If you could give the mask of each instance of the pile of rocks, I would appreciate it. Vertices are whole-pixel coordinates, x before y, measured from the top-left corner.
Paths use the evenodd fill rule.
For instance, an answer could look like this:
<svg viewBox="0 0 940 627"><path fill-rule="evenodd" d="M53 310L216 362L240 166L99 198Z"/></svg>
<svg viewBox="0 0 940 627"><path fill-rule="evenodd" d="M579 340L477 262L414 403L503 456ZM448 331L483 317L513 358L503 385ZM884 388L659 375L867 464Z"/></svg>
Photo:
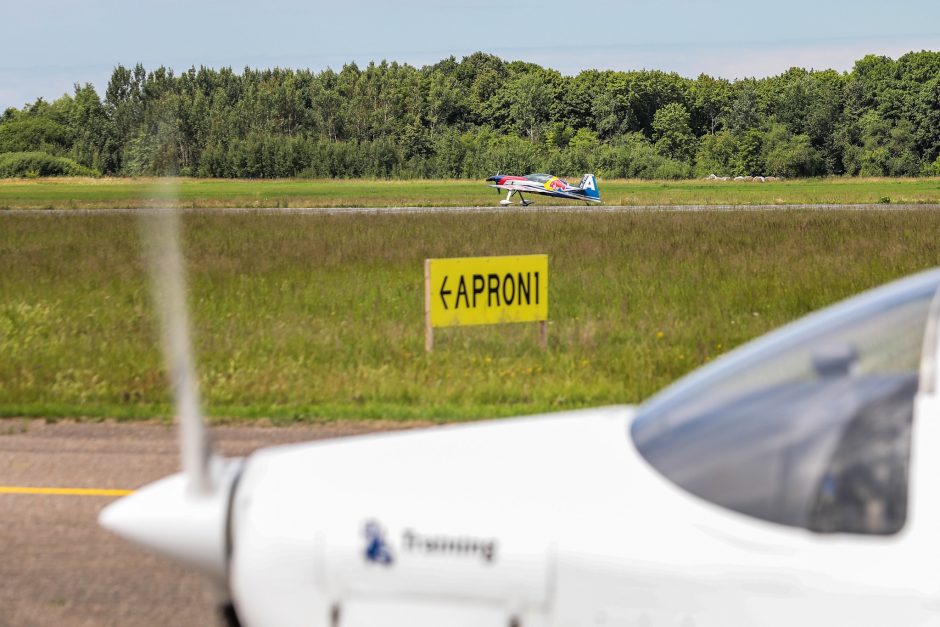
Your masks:
<svg viewBox="0 0 940 627"><path fill-rule="evenodd" d="M714 174L711 174L705 178L705 180L738 181L742 181L749 182L753 181L762 182L770 182L783 180L783 177L766 176L745 176L727 177L729 176L720 177Z"/></svg>

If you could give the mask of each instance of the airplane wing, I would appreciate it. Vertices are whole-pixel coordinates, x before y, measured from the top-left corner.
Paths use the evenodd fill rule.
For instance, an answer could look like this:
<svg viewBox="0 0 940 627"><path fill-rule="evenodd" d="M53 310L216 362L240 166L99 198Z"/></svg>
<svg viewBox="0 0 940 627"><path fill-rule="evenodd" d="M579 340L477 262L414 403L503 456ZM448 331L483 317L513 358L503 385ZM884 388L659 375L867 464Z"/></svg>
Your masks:
<svg viewBox="0 0 940 627"><path fill-rule="evenodd" d="M550 192L546 192L547 195L556 196L556 197L573 199L576 200L586 200L586 199L583 193L574 193L570 191L554 190Z"/></svg>
<svg viewBox="0 0 940 627"><path fill-rule="evenodd" d="M580 194L556 189L550 190L543 188L508 183L506 184L494 184L488 185L491 187L519 192L537 194L552 197L576 200L596 200Z"/></svg>
<svg viewBox="0 0 940 627"><path fill-rule="evenodd" d="M515 191L519 192L549 195L556 190L548 190L543 187L520 184L513 182L509 182L504 184L491 184L490 186L496 188Z"/></svg>

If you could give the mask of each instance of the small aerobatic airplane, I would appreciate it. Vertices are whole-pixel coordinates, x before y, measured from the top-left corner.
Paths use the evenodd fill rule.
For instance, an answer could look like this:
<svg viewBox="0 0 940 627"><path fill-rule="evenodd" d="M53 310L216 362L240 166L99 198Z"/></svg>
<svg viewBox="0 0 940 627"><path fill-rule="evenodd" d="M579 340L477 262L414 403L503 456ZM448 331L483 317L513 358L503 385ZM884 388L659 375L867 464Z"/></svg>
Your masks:
<svg viewBox="0 0 940 627"><path fill-rule="evenodd" d="M594 174L585 174L578 186L574 186L559 178L548 174L537 173L523 176L514 176L497 174L488 178L487 181L492 181L491 187L508 190L507 198L499 202L504 206L512 204L511 197L518 192L520 199L520 204L525 207L535 201L524 199L523 192L543 195L565 199L600 203L601 199Z"/></svg>

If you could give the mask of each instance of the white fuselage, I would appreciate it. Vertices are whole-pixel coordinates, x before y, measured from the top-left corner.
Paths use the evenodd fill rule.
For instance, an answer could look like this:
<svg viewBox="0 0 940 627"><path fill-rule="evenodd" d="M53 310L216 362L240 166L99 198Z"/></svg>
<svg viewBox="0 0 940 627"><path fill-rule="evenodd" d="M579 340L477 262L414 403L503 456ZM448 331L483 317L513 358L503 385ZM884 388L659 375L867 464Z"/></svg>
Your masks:
<svg viewBox="0 0 940 627"><path fill-rule="evenodd" d="M611 408L268 449L248 458L233 501L230 585L241 620L248 625L340 625L347 627L390 625L506 625L571 627L594 625L789 625L802 624L903 625L940 624L940 577L933 566L933 533L916 520L916 479L908 524L899 535L887 537L821 535L760 521L707 503L671 484L640 457L629 436L632 407ZM368 559L368 524L380 529L385 562Z"/></svg>

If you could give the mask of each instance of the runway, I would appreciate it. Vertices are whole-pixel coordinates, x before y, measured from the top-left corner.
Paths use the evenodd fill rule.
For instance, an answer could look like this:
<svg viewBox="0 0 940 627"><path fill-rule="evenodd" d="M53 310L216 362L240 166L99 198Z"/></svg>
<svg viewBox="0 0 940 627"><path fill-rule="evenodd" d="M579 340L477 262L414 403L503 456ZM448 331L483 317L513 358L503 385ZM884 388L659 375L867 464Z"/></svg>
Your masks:
<svg viewBox="0 0 940 627"><path fill-rule="evenodd" d="M215 612L217 593L207 579L122 541L99 528L96 521L99 510L116 498L110 491L134 489L179 469L175 428L164 424L108 423L47 423L41 420L0 419L0 589L0 627L121 625L130 626L221 624ZM213 436L224 455L242 456L261 446L341 436L409 425L343 423L315 426L267 427L214 427ZM92 489L92 493L43 493L35 488Z"/></svg>
<svg viewBox="0 0 940 627"><path fill-rule="evenodd" d="M179 209L184 213L296 215L350 215L389 214L410 215L433 214L500 214L511 213L522 214L585 213L600 214L623 213L688 212L753 212L810 210L817 211L883 211L940 210L940 204L779 204L743 205L615 205L565 206L561 205L495 206L365 207L252 208L248 207ZM0 210L0 216L33 215L37 214L54 216L69 215L113 215L134 214L155 210L136 208L112 208L108 209L18 209Z"/></svg>

